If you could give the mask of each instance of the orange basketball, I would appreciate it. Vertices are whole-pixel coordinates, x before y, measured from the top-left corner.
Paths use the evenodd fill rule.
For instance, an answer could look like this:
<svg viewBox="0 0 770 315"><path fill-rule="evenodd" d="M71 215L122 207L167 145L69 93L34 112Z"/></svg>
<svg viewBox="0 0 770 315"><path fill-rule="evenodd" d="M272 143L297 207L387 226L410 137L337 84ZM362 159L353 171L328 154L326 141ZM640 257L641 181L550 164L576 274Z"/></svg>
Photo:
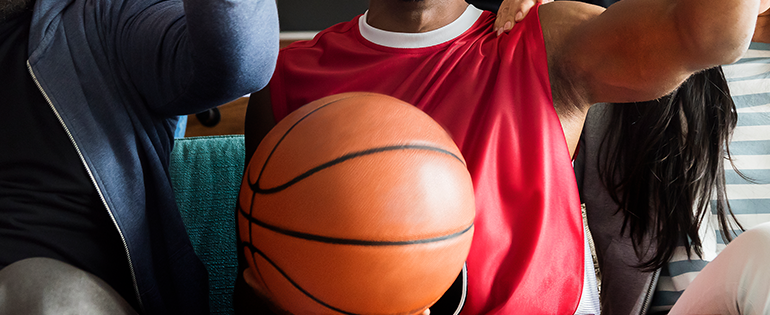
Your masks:
<svg viewBox="0 0 770 315"><path fill-rule="evenodd" d="M419 109L392 97L371 93L345 93L324 98L304 106L280 121L262 141L246 169L239 197L238 219L240 239L251 269L262 289L277 306L296 314L419 314L437 301L450 286L461 271L471 245L475 207L471 179L459 150L444 129Z"/></svg>

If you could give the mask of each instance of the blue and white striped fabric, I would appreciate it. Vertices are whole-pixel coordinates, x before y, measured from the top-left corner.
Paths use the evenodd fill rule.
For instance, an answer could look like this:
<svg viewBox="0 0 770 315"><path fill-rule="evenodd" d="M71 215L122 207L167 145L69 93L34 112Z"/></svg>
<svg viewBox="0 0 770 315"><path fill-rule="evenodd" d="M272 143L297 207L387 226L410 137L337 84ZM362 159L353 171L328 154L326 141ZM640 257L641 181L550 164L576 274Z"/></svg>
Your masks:
<svg viewBox="0 0 770 315"><path fill-rule="evenodd" d="M688 257L684 246L677 247L672 258L667 265L661 268L656 289L653 296L648 314L653 314L661 312L668 312L684 291L708 262L714 259L716 255L716 243L715 230L708 224L702 224L699 234L701 236L703 247L703 256L699 257L695 255Z"/></svg>
<svg viewBox="0 0 770 315"><path fill-rule="evenodd" d="M737 168L754 182L747 181L738 175L730 166L726 164L726 177L728 198L735 215L746 230L759 224L770 221L770 43L752 43L748 52L738 62L723 67L725 74L728 79L731 93L736 104L738 113L738 123L730 147ZM721 251L725 245L718 230L717 250ZM739 235L739 230L733 232Z"/></svg>
<svg viewBox="0 0 770 315"><path fill-rule="evenodd" d="M730 147L737 168L755 182L745 180L727 164L725 168L728 198L736 216L745 229L749 229L759 224L770 221L770 44L762 43L751 43L749 50L740 60L733 64L723 66L738 113L738 123ZM703 224L700 233L704 245L702 258L695 256L690 261L683 247L679 247L671 261L662 269L649 313L665 312L671 308L685 289L703 267L717 255L725 246L715 216L711 216L708 224ZM733 231L736 236L740 231Z"/></svg>

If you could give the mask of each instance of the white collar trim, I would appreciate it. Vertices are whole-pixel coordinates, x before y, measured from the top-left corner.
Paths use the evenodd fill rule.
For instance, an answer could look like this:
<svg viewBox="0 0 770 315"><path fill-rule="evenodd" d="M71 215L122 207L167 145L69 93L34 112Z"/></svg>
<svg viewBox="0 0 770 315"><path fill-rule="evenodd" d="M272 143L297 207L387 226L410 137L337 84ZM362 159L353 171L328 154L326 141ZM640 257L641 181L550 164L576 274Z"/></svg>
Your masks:
<svg viewBox="0 0 770 315"><path fill-rule="evenodd" d="M368 10L358 19L359 28L361 35L367 40L378 45L395 48L422 48L437 45L451 40L462 34L473 26L481 15L483 11L469 4L463 14L451 23L438 29L429 32L417 33L392 32L379 29L373 27L367 23Z"/></svg>

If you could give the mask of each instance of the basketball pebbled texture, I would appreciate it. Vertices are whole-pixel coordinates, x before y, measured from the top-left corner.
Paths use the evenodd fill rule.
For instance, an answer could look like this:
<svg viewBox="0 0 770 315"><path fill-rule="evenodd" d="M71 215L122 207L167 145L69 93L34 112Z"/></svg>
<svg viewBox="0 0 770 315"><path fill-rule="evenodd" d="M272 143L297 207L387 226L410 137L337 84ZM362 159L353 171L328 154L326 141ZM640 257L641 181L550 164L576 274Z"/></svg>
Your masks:
<svg viewBox="0 0 770 315"><path fill-rule="evenodd" d="M435 302L452 283L460 272L468 252L473 234L474 202L472 183L461 154L449 135L427 115L415 107L389 96L371 93L343 93L312 102L292 113L276 125L260 144L245 172L239 199L238 221L242 248L263 289L279 307L296 314L408 314L421 312Z"/></svg>

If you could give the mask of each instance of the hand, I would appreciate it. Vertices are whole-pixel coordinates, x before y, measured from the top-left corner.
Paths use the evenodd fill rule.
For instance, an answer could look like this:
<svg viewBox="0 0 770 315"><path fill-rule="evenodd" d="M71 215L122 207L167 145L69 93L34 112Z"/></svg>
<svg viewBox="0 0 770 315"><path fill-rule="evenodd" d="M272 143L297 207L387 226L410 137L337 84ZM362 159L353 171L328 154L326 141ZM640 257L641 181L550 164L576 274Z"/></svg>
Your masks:
<svg viewBox="0 0 770 315"><path fill-rule="evenodd" d="M554 0L504 0L499 8L494 28L499 37L503 32L507 32L512 29L514 24L520 22L528 13L531 8L537 3L545 4Z"/></svg>

